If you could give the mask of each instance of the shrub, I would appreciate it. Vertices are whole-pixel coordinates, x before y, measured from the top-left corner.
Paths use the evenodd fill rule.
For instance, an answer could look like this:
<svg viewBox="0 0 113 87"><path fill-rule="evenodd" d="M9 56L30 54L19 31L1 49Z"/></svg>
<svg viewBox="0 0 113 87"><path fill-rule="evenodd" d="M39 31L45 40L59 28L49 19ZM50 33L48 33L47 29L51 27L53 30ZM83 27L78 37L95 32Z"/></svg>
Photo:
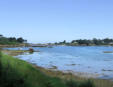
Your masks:
<svg viewBox="0 0 113 87"><path fill-rule="evenodd" d="M84 82L78 81L70 80L66 82L67 87L94 87L94 85L92 81L91 80L83 81Z"/></svg>

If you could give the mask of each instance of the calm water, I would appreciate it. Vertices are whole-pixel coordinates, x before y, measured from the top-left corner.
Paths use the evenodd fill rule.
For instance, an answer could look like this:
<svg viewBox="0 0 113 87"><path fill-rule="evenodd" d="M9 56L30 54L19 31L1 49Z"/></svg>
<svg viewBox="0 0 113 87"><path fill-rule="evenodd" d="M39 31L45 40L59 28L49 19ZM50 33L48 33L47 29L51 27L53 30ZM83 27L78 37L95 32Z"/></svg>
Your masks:
<svg viewBox="0 0 113 87"><path fill-rule="evenodd" d="M53 66L57 66L57 69L63 71L79 72L93 74L91 75L96 75L98 78L111 79L113 80L113 53L103 53L103 51L113 51L113 47L95 46L75 46L77 47L69 46L54 46L53 48L43 47L45 48L34 47L33 49L37 51L38 50L41 52L34 52L33 54L25 53L27 54L17 56L17 58L21 58L19 59L25 60L29 62L37 65L43 67L48 68L52 68ZM19 48L7 48L12 50L12 49L16 50ZM30 48L23 48L24 50L28 50Z"/></svg>

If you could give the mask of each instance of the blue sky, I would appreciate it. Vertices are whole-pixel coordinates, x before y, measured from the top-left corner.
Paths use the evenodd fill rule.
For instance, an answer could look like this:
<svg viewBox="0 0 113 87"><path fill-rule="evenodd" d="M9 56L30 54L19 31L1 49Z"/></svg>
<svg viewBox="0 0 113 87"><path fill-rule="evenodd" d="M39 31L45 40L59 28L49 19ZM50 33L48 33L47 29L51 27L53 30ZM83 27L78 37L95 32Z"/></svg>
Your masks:
<svg viewBox="0 0 113 87"><path fill-rule="evenodd" d="M5 36L9 37L11 36L20 37L20 36L26 39L30 42L39 43L53 42L65 40L70 41L74 39L91 39L95 37L96 38L107 38L105 37L113 38L113 0L0 0L0 34L2 34Z"/></svg>

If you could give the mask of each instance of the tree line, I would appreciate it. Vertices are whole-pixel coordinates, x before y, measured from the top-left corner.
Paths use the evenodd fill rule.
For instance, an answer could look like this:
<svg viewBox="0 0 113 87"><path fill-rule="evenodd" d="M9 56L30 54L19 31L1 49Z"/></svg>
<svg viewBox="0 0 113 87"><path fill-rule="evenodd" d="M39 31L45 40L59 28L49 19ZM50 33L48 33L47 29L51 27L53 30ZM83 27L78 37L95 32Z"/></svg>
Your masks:
<svg viewBox="0 0 113 87"><path fill-rule="evenodd" d="M6 37L2 35L0 35L0 43L1 45L10 44L15 44L26 43L28 41L26 40L21 37L17 38L13 37Z"/></svg>
<svg viewBox="0 0 113 87"><path fill-rule="evenodd" d="M102 39L100 39L94 38L90 40L86 39L83 39L73 40L70 42L66 42L66 40L62 41L63 42L58 42L57 44L57 42L54 44L59 45L88 45L86 46L93 45L113 45L113 39L108 38Z"/></svg>

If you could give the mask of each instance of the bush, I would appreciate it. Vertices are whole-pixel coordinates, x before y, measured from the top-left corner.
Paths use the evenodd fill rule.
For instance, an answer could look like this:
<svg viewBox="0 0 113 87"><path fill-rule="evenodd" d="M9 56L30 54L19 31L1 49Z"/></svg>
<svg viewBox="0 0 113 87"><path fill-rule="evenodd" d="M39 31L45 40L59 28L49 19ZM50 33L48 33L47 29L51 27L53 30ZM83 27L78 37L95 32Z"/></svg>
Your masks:
<svg viewBox="0 0 113 87"><path fill-rule="evenodd" d="M94 85L92 81L90 80L88 80L83 82L78 86L81 87L94 87Z"/></svg>
<svg viewBox="0 0 113 87"><path fill-rule="evenodd" d="M0 52L0 79L2 75L2 65L1 60L2 56L1 49Z"/></svg>
<svg viewBox="0 0 113 87"><path fill-rule="evenodd" d="M66 85L69 87L78 87L77 81L76 83L74 80L68 80L70 81L66 81Z"/></svg>
<svg viewBox="0 0 113 87"><path fill-rule="evenodd" d="M92 81L90 80L85 81L83 82L71 80L70 80L66 82L67 87L94 87L94 85Z"/></svg>

